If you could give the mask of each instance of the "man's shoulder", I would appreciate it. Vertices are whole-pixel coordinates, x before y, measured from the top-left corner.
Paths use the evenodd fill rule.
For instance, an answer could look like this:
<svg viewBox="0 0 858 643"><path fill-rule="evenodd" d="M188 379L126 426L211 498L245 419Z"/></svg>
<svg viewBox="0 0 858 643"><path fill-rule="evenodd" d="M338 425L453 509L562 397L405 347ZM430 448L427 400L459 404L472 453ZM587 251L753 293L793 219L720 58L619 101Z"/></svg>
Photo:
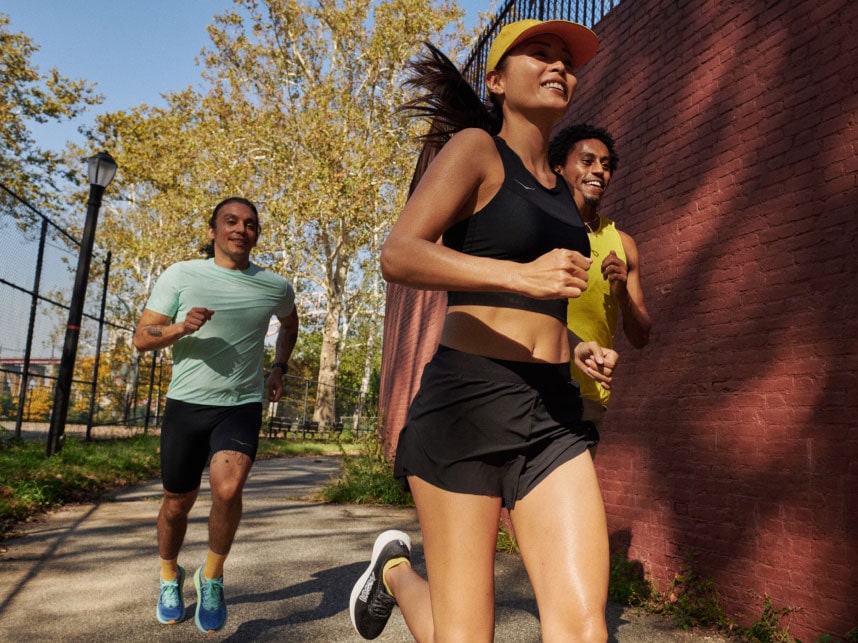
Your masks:
<svg viewBox="0 0 858 643"><path fill-rule="evenodd" d="M630 234L621 229L620 228L616 221L605 215L600 213L599 215L602 220L599 228L606 231L613 231L625 242L626 239L634 241Z"/></svg>
<svg viewBox="0 0 858 643"><path fill-rule="evenodd" d="M196 270L202 270L209 266L212 262L206 259L190 259L176 262L167 267L164 271L178 272Z"/></svg>
<svg viewBox="0 0 858 643"><path fill-rule="evenodd" d="M249 273L251 276L280 282L289 283L283 276L269 268L266 268L258 264L251 262L249 268Z"/></svg>
<svg viewBox="0 0 858 643"><path fill-rule="evenodd" d="M273 286L277 288L285 294L292 291L293 288L291 284L286 278L270 269L268 269L251 262L250 267L252 272L250 274L254 280L260 283L265 283L268 287ZM247 270L244 274L248 274Z"/></svg>
<svg viewBox="0 0 858 643"><path fill-rule="evenodd" d="M203 270L205 270L206 260L198 259L186 260L176 262L166 267L160 275L158 280L174 280L183 278L198 273Z"/></svg>
<svg viewBox="0 0 858 643"><path fill-rule="evenodd" d="M620 257L629 264L630 260L636 267L638 254L637 245L634 239L631 235L617 227L616 223L607 217L601 215L605 219L603 223L606 232L612 231L615 235L610 243L618 252L622 249L622 253L626 257Z"/></svg>
<svg viewBox="0 0 858 643"><path fill-rule="evenodd" d="M624 231L616 228L617 236L618 234L621 244L627 253L630 249L636 248L636 244L634 239L631 235Z"/></svg>
<svg viewBox="0 0 858 643"><path fill-rule="evenodd" d="M600 212L599 211L598 215L600 219L600 229L606 229L612 227L618 230L618 227L616 221L610 217Z"/></svg>

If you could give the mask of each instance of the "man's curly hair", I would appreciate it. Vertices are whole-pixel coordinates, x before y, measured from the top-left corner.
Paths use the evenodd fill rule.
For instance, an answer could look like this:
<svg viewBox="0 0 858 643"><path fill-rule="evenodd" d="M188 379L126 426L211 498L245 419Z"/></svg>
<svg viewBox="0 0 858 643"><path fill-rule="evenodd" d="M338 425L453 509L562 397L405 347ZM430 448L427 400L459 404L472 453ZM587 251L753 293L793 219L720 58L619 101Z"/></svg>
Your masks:
<svg viewBox="0 0 858 643"><path fill-rule="evenodd" d="M569 153L576 143L581 140L594 139L601 141L607 147L610 158L610 169L612 173L616 171L619 161L612 136L604 129L587 124L575 124L565 128L555 135L550 142L548 156L549 163L552 168L565 165Z"/></svg>

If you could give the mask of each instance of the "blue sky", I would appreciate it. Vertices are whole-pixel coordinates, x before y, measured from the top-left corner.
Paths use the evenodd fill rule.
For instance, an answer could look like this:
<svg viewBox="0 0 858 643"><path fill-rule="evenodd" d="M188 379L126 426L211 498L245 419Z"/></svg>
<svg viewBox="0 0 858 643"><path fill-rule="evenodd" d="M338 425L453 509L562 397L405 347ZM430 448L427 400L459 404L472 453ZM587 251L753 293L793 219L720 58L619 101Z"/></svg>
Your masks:
<svg viewBox="0 0 858 643"><path fill-rule="evenodd" d="M231 0L3 0L0 11L10 17L9 29L14 32L24 32L41 48L32 59L43 74L54 66L66 77L82 78L97 84L97 90L106 97L95 113L104 113L125 110L144 103L151 105L162 105L161 94L177 91L200 82L201 68L194 63L201 49L209 44L206 28L214 15L233 5ZM68 140L82 142L75 123L34 125L31 129L40 147L59 151ZM478 13L490 8L490 0L459 0L459 5L466 10L466 25L470 29L477 23ZM80 122L92 122L89 114Z"/></svg>

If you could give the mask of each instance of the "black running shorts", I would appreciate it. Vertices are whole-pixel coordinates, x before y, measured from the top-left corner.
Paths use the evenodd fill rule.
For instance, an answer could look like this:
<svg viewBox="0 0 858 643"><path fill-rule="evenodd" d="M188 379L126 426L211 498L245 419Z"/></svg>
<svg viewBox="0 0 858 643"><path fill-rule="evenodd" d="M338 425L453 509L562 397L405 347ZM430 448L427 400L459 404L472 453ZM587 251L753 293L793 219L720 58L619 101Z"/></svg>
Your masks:
<svg viewBox="0 0 858 643"><path fill-rule="evenodd" d="M162 425L160 442L161 450L161 473L164 490L174 493L186 493L199 487L209 454L226 450L242 452L255 460L262 419L262 403L252 403L236 406L212 406L189 403L167 398Z"/></svg>
<svg viewBox="0 0 858 643"><path fill-rule="evenodd" d="M591 423L581 421L582 404L577 385L571 380L569 365L520 362L486 358L441 346L424 370L419 391L411 404L405 425L399 437L394 469L395 476L407 485L406 476L415 476L435 486L453 492L500 497L509 510L552 471L598 443L598 432Z"/></svg>

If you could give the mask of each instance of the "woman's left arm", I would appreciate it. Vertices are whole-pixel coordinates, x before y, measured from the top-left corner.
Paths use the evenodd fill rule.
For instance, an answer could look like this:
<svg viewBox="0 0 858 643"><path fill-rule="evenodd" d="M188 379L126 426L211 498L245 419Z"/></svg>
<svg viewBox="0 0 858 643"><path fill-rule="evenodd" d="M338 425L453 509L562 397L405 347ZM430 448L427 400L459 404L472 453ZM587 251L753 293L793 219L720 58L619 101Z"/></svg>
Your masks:
<svg viewBox="0 0 858 643"><path fill-rule="evenodd" d="M583 341L570 331L568 331L569 342L575 365L582 371L605 388L609 389L619 357L618 353L612 349L603 347L594 341Z"/></svg>

